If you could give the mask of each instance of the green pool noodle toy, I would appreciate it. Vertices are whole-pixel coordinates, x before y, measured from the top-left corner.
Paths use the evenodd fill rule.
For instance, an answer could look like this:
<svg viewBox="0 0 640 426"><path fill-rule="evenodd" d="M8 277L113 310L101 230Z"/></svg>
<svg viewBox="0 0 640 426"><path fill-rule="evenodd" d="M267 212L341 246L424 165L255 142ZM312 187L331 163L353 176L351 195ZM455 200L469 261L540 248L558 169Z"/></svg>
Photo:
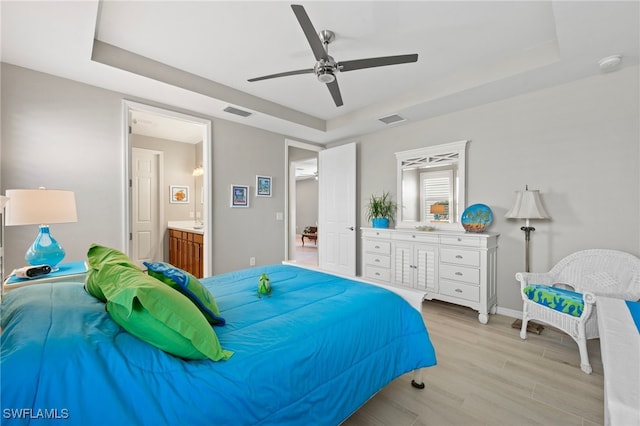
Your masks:
<svg viewBox="0 0 640 426"><path fill-rule="evenodd" d="M261 297L261 295L265 295L270 296L272 289L270 284L270 280L267 274L266 273L262 273L259 277L258 282L258 297Z"/></svg>

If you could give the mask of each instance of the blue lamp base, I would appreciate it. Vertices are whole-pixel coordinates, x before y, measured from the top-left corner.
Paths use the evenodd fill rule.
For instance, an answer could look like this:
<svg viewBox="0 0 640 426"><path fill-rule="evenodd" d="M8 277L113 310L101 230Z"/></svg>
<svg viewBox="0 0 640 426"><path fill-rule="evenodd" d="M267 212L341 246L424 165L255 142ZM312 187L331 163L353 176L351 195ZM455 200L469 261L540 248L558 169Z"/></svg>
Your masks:
<svg viewBox="0 0 640 426"><path fill-rule="evenodd" d="M49 265L54 271L65 256L65 252L61 245L50 235L49 226L47 225L40 225L39 229L39 233L32 245L28 249L25 256L25 261L31 265Z"/></svg>

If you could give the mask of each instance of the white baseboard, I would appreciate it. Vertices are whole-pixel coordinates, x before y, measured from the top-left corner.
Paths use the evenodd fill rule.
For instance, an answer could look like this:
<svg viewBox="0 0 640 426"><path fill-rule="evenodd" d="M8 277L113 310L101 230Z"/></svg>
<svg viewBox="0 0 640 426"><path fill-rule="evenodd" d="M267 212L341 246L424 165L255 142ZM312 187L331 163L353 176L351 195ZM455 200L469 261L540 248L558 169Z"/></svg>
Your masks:
<svg viewBox="0 0 640 426"><path fill-rule="evenodd" d="M497 310L497 314L499 314L510 317L520 319L522 318L522 311L519 311L511 309L498 307Z"/></svg>

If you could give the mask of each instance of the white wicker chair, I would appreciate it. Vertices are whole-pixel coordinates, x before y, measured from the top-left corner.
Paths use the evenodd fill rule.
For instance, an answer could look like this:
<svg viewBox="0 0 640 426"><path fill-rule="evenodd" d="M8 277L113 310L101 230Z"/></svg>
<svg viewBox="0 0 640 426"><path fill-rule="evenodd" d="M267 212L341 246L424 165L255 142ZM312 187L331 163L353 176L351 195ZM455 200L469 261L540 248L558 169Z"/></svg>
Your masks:
<svg viewBox="0 0 640 426"><path fill-rule="evenodd" d="M581 369L589 375L592 371L588 357L586 340L599 337L597 321L596 304L597 295L629 300L640 300L640 259L630 254L615 250L593 249L574 253L561 260L547 273L517 273L516 278L521 284L521 295L523 299L523 317L520 338L527 339L527 321L533 320L545 323L564 331L575 340L578 345L581 361ZM584 298L584 309L581 316L577 317L557 311L528 299L522 290L528 285L536 284L566 288L582 293Z"/></svg>

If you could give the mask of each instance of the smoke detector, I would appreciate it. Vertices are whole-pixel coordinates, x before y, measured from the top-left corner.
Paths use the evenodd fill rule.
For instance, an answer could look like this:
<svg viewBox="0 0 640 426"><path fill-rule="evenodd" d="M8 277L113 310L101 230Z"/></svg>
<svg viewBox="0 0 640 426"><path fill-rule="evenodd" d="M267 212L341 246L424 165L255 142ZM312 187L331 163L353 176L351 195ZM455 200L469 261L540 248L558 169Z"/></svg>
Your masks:
<svg viewBox="0 0 640 426"><path fill-rule="evenodd" d="M603 72L610 72L618 69L622 59L622 55L613 55L604 58L598 61L598 65Z"/></svg>

